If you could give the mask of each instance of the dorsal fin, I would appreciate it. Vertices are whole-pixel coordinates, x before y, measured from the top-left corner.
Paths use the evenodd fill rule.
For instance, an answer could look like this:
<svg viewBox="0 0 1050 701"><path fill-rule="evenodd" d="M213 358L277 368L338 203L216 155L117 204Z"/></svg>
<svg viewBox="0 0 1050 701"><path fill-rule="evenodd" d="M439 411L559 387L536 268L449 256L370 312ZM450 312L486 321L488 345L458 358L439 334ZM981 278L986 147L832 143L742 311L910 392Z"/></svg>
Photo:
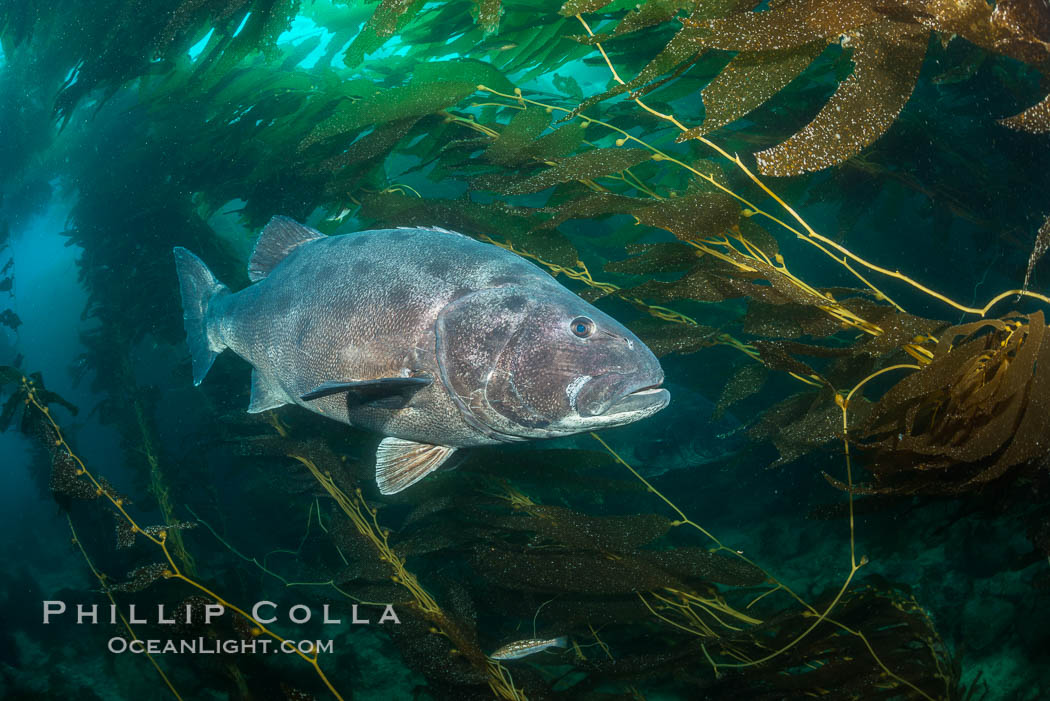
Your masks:
<svg viewBox="0 0 1050 701"><path fill-rule="evenodd" d="M274 216L259 235L249 261L248 272L250 280L254 282L264 278L293 250L304 243L324 237L322 233L298 223L292 219L280 215Z"/></svg>

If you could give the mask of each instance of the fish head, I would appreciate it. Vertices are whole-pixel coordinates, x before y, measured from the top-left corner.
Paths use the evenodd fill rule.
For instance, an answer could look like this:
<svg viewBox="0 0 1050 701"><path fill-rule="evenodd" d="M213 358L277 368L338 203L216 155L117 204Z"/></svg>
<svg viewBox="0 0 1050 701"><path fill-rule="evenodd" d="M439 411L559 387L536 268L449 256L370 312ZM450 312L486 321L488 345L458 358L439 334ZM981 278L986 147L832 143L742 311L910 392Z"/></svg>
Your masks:
<svg viewBox="0 0 1050 701"><path fill-rule="evenodd" d="M475 291L451 303L440 313L437 324L437 356L441 379L468 422L491 437L506 440L549 438L631 423L654 414L668 405L670 394L660 386L665 378L657 358L644 343L618 321L571 293L510 286Z"/></svg>

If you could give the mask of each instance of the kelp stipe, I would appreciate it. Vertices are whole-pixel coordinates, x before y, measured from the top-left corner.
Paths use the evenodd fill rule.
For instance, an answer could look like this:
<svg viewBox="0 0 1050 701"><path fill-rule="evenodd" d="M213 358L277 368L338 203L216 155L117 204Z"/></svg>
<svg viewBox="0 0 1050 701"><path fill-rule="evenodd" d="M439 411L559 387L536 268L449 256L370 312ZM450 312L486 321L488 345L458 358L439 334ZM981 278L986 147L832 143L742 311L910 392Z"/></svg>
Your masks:
<svg viewBox="0 0 1050 701"><path fill-rule="evenodd" d="M282 643L285 639L260 623L247 612L226 600L180 568L172 552L183 544L171 538L172 534L197 525L189 522L173 522L161 525L141 526L129 512L131 500L114 489L104 476L92 472L68 443L59 425L51 414L50 403L60 404L75 412L75 408L56 394L45 389L40 375L26 377L16 367L0 367L0 386L15 385L4 406L1 429L5 430L21 407L20 431L33 437L48 455L51 463L50 488L57 499L102 499L115 510L116 530L115 547L131 547L140 536L158 549L163 560L131 570L124 581L115 583L95 566L75 528L71 516L66 513L73 541L92 573L99 581L102 593L116 606L113 593L142 591L160 579L181 581L248 622L247 634L252 637L263 635ZM295 654L312 666L324 684L338 700L342 698L320 667L318 650L308 654L295 648ZM173 696L182 698L155 658L146 651L145 655ZM131 625L121 612L121 622L133 639L139 638Z"/></svg>

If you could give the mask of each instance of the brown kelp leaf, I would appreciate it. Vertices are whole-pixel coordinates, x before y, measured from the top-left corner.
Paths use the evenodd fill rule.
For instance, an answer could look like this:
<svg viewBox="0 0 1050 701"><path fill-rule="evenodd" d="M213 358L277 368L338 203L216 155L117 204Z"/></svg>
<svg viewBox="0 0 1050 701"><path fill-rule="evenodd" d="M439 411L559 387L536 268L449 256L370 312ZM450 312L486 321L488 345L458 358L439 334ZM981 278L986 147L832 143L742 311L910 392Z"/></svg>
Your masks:
<svg viewBox="0 0 1050 701"><path fill-rule="evenodd" d="M519 591L572 592L608 595L642 592L667 587L685 589L684 585L675 577L638 558L618 556L615 560L605 555L582 552L564 553L549 551L527 552L491 546L474 548L475 569L485 578L501 586Z"/></svg>
<svg viewBox="0 0 1050 701"><path fill-rule="evenodd" d="M352 134L368 125L388 121L394 121L429 114L458 102L475 91L477 83L457 82L440 82L430 83L414 82L406 86L387 89L365 98L338 108L335 113L316 126L301 142L300 149L304 149L312 145L334 137Z"/></svg>
<svg viewBox="0 0 1050 701"><path fill-rule="evenodd" d="M583 100L583 91L575 77L570 75L564 76L554 73L552 77L552 81L555 87L559 92L576 101Z"/></svg>
<svg viewBox="0 0 1050 701"><path fill-rule="evenodd" d="M903 437L902 428L910 432L921 405L940 401L947 397L951 382L958 377L961 367L971 367L983 350L984 344L971 342L954 346L949 354L945 349L958 337L953 334L949 338L946 331L937 348L941 357L935 356L934 360L920 371L906 377L897 383L880 398L873 413L866 435L895 433L899 439Z"/></svg>
<svg viewBox="0 0 1050 701"><path fill-rule="evenodd" d="M745 264L751 269L740 269L711 255L705 255L699 258L695 267L676 281L668 282L650 280L636 287L623 290L621 296L634 296L663 303L683 299L711 302L747 297L769 304L779 305L793 303L804 306L822 306L828 303L827 299L793 282L765 262L747 259ZM737 256L740 261L744 261L743 256Z"/></svg>
<svg viewBox="0 0 1050 701"><path fill-rule="evenodd" d="M21 383L24 373L18 368L11 366L0 366L0 387L10 384ZM8 264L10 266L10 260Z"/></svg>
<svg viewBox="0 0 1050 701"><path fill-rule="evenodd" d="M676 141L684 141L712 131L732 122L753 110L775 95L799 75L826 47L826 41L820 40L793 47L769 51L746 51L738 53L721 72L702 90L701 95L705 110L704 121L700 126L682 133Z"/></svg>
<svg viewBox="0 0 1050 701"><path fill-rule="evenodd" d="M76 416L78 412L78 408L74 405L62 397L57 393L38 386L37 389L37 398L40 403L50 408L51 405L56 403L62 406L69 411L72 415Z"/></svg>
<svg viewBox="0 0 1050 701"><path fill-rule="evenodd" d="M1017 130L1033 133L1050 133L1050 94L1040 102L1016 115L999 120L999 123Z"/></svg>
<svg viewBox="0 0 1050 701"><path fill-rule="evenodd" d="M123 515L116 512L110 512L115 521L115 528L116 548L121 549L133 547L136 541L135 533L129 521Z"/></svg>
<svg viewBox="0 0 1050 701"><path fill-rule="evenodd" d="M717 329L700 325L695 326L668 322L660 319L650 318L632 322L629 326L659 358L672 353L683 354L691 354L715 344L718 333Z"/></svg>
<svg viewBox="0 0 1050 701"><path fill-rule="evenodd" d="M687 27L695 27L702 30L697 37L697 41L707 47L733 51L768 51L798 47L820 40L836 39L840 35L881 19L865 0L787 0L773 8L758 12L738 12L723 18L701 21L690 18L682 23Z"/></svg>
<svg viewBox="0 0 1050 701"><path fill-rule="evenodd" d="M529 150L530 154L540 160L552 160L575 152L583 143L585 127L582 122L570 122L536 140Z"/></svg>
<svg viewBox="0 0 1050 701"><path fill-rule="evenodd" d="M788 345L781 341L756 340L751 343L758 351L763 364L770 369L796 373L804 376L817 375L816 371L806 364L790 355Z"/></svg>
<svg viewBox="0 0 1050 701"><path fill-rule="evenodd" d="M374 556L374 549L370 552L360 532L355 529L339 528L333 535L333 541L348 560L347 564L333 575L332 580L342 587L356 591L363 585L390 581L391 570L389 565ZM414 551L414 537L399 539L396 545L396 552L401 556L408 556L430 552L429 548L423 548L421 552Z"/></svg>
<svg viewBox="0 0 1050 701"><path fill-rule="evenodd" d="M764 252L769 259L774 259L779 250L779 243L775 237L763 226L757 223L754 217L750 217L741 219L738 225L740 235L745 239L753 246Z"/></svg>
<svg viewBox="0 0 1050 701"><path fill-rule="evenodd" d="M1045 458L1050 449L1045 437L1050 429L1050 403L1046 400L1050 385L1047 368L1050 363L1050 337L1041 312L1025 317L990 319L954 327L942 333L932 361L893 386L879 401L860 435L875 441L863 445L877 451L870 466L882 488L900 493L955 493L975 488L1028 461Z"/></svg>
<svg viewBox="0 0 1050 701"><path fill-rule="evenodd" d="M772 440L780 455L770 466L774 467L789 463L802 456L833 441L842 440L842 412L832 401L824 401L819 403L797 420L782 426ZM851 407L853 412L858 414L865 405L858 401L855 406Z"/></svg>
<svg viewBox="0 0 1050 701"><path fill-rule="evenodd" d="M856 30L848 35L853 46L854 72L839 87L812 122L781 144L756 154L760 170L766 175L785 176L820 170L843 162L880 137L893 122L911 95L925 55L928 33L920 28L885 20Z"/></svg>
<svg viewBox="0 0 1050 701"><path fill-rule="evenodd" d="M361 215L382 225L419 226L439 226L473 236L491 235L503 242L508 241L518 248L549 262L568 267L576 266L579 257L575 248L567 238L556 229L535 230L535 210L512 207L501 202L480 203L464 198L455 200L431 198L422 199L397 193L377 193L361 197Z"/></svg>
<svg viewBox="0 0 1050 701"><path fill-rule="evenodd" d="M397 31L424 7L424 0L383 0L379 5L346 50L343 61L346 66L352 68L360 64L365 55L378 49Z"/></svg>
<svg viewBox="0 0 1050 701"><path fill-rule="evenodd" d="M760 363L748 362L737 369L730 378L724 387L715 409L713 419L717 421L721 419L727 409L738 402L757 393L768 379L769 373L768 369Z"/></svg>
<svg viewBox="0 0 1050 701"><path fill-rule="evenodd" d="M474 0L477 10L478 21L486 35L495 32L498 28L500 16L501 0Z"/></svg>
<svg viewBox="0 0 1050 701"><path fill-rule="evenodd" d="M981 0L905 0L903 4L919 22L947 36L956 34L981 47L1033 65L1038 65L1050 57L1050 6L1040 0L998 0L994 4Z"/></svg>
<svg viewBox="0 0 1050 701"><path fill-rule="evenodd" d="M580 197L575 197L562 204L555 207L549 205L547 209L555 211L556 215L551 219L538 225L543 228L552 228L560 225L570 219L583 218L590 219L612 214L626 214L637 208L642 201L638 198L605 192L593 192Z"/></svg>
<svg viewBox="0 0 1050 701"><path fill-rule="evenodd" d="M636 255L626 259L607 263L604 267L607 272L633 274L646 274L662 272L684 272L695 266L698 250L692 247L678 242L665 242L654 244L635 244L627 246L627 252Z"/></svg>
<svg viewBox="0 0 1050 701"><path fill-rule="evenodd" d="M843 328L842 323L820 309L812 306L794 303L778 304L770 304L753 301L749 305L744 321L744 331L752 335L773 338L797 338L804 335L816 337L825 337L835 333Z"/></svg>
<svg viewBox="0 0 1050 701"><path fill-rule="evenodd" d="M462 59L446 61L435 61L418 65L413 72L411 81L407 85L377 90L354 101L342 103L301 140L299 147L300 152L313 145L336 137L345 138L368 126L431 114L456 103L475 92L480 83L500 89L511 89L509 82L496 68L481 61Z"/></svg>
<svg viewBox="0 0 1050 701"><path fill-rule="evenodd" d="M814 392L806 392L793 395L775 404L764 411L755 418L747 430L749 436L756 441L770 440L778 434L783 427L799 419L814 407L819 406L821 399L820 393Z"/></svg>
<svg viewBox="0 0 1050 701"><path fill-rule="evenodd" d="M76 474L79 467L70 455L65 449L58 448L54 451L49 485L51 490L56 493L61 494L77 499L94 499L101 495L87 478Z"/></svg>
<svg viewBox="0 0 1050 701"><path fill-rule="evenodd" d="M776 404L763 412L748 430L749 437L756 441L771 441L781 455L771 466L777 466L788 463L836 438L841 439L841 411L828 397L826 392L808 392L794 395Z"/></svg>
<svg viewBox="0 0 1050 701"><path fill-rule="evenodd" d="M670 73L677 67L687 68L703 49L695 40L697 29L685 28L680 30L654 58L649 61L636 76L624 84L616 82L608 89L583 101L570 113L563 117L561 121L569 120L605 100L629 92L633 95L641 96L663 84L669 79L656 80ZM588 38L593 44L600 37Z"/></svg>
<svg viewBox="0 0 1050 701"><path fill-rule="evenodd" d="M399 538L394 545L397 552L403 556L410 556L428 554L454 548L460 544L455 538L438 530L426 529L417 532L406 538ZM389 577L389 566L381 574L382 578Z"/></svg>
<svg viewBox="0 0 1050 701"><path fill-rule="evenodd" d="M997 0L991 16L991 24L995 33L995 50L1031 64L1040 64L1050 57L1050 4L1036 0Z"/></svg>
<svg viewBox="0 0 1050 701"><path fill-rule="evenodd" d="M585 152L559 160L556 165L528 178L513 183L502 189L503 193L517 195L538 192L558 184L581 180L587 180L614 173L618 173L637 164L651 159L652 154L648 150L628 148L602 148Z"/></svg>
<svg viewBox="0 0 1050 701"><path fill-rule="evenodd" d="M411 116L403 119L381 124L364 136L350 144L346 150L319 163L308 167L306 172L323 172L331 174L353 165L387 154L419 120L419 116ZM329 185L326 189L334 194L346 192L348 188L340 188Z"/></svg>
<svg viewBox="0 0 1050 701"><path fill-rule="evenodd" d="M578 252L569 239L558 230L545 228L536 230L514 241L516 246L545 261L568 267L576 266L579 262Z"/></svg>
<svg viewBox="0 0 1050 701"><path fill-rule="evenodd" d="M533 156L525 151L550 124L550 116L543 108L531 107L517 112L507 125L502 129L499 135L485 151L484 157L491 162L502 165L513 165L531 160Z"/></svg>
<svg viewBox="0 0 1050 701"><path fill-rule="evenodd" d="M854 347L858 353L864 353L873 357L879 357L897 350L907 343L913 342L916 337L937 336L937 332L950 324L944 322L927 319L902 312L894 308L863 297L843 299L843 304L860 317L879 327L883 333L878 336L868 336Z"/></svg>
<svg viewBox="0 0 1050 701"><path fill-rule="evenodd" d="M617 26L613 34L615 36L619 36L668 21L674 17L680 9L696 6L695 0L651 0L638 5L624 16Z"/></svg>
<svg viewBox="0 0 1050 701"><path fill-rule="evenodd" d="M756 270L752 275L756 278L766 281L768 285L745 283L743 287L746 295L763 302L771 304L784 304L793 303L804 306L822 306L828 304L828 299L794 282L771 265L763 261L749 260L748 264ZM746 279L744 275L733 273L742 279Z"/></svg>
<svg viewBox="0 0 1050 701"><path fill-rule="evenodd" d="M18 328L23 323L18 315L12 309L4 309L0 314L0 325L6 326L16 332Z"/></svg>
<svg viewBox="0 0 1050 701"><path fill-rule="evenodd" d="M1050 362L1050 341L1044 327L1036 358L1029 370L1035 372L1027 392L1027 403L1020 421L1013 432L1012 439L1006 450L991 467L984 469L967 483L965 487L978 486L998 478L1005 474L1009 469L1024 462L1038 458L1044 458L1050 450L1047 439L1050 428L1050 372L1045 371ZM1035 345L1034 334L1026 340L1025 345Z"/></svg>
<svg viewBox="0 0 1050 701"><path fill-rule="evenodd" d="M138 592L145 589L157 580L163 577L168 570L168 565L164 563L155 563L139 567L129 573L126 580L121 583L108 586L109 591L122 592Z"/></svg>
<svg viewBox="0 0 1050 701"><path fill-rule="evenodd" d="M589 550L613 552L627 552L647 544L665 534L672 525L667 518L653 514L614 516L592 516L556 506L530 506L527 516L512 516L499 522L499 526L534 531L563 544Z"/></svg>
<svg viewBox="0 0 1050 701"><path fill-rule="evenodd" d="M559 10L559 14L567 17L571 17L578 14L593 12L613 3L613 0L567 0Z"/></svg>
<svg viewBox="0 0 1050 701"><path fill-rule="evenodd" d="M1030 278L1035 266L1045 253L1050 246L1050 216L1048 216L1039 230L1036 239L1032 252L1030 255L1022 288L1024 290L1028 289Z"/></svg>
<svg viewBox="0 0 1050 701"><path fill-rule="evenodd" d="M740 206L729 196L721 193L694 191L682 196L670 198L653 205L640 208L632 212L641 224L667 230L680 239L687 241L708 238L725 232L737 224L740 216Z"/></svg>
<svg viewBox="0 0 1050 701"><path fill-rule="evenodd" d="M406 528L409 526L428 519L438 514L442 514L456 508L457 502L450 496L442 496L421 501L405 518L402 525Z"/></svg>
<svg viewBox="0 0 1050 701"><path fill-rule="evenodd" d="M135 536L140 532L131 527L126 518L121 514L114 512L112 517L117 519L117 548L129 548L134 545ZM173 521L168 524L156 524L143 528L141 532L148 536L160 539L162 533L166 534L176 531L186 531L197 526L196 522L180 521ZM123 505L130 503L125 496L122 501Z"/></svg>
<svg viewBox="0 0 1050 701"><path fill-rule="evenodd" d="M766 581L767 575L762 570L738 558L711 552L701 547L677 547L673 550L651 551L639 551L632 554L636 557L652 563L656 566L674 575L689 579L703 579L711 582L735 586L753 586Z"/></svg>
<svg viewBox="0 0 1050 701"><path fill-rule="evenodd" d="M656 280L650 280L638 286L624 289L621 294L662 303L670 302L682 299L689 299L706 302L715 302L747 296L748 292L747 287L759 287L742 280L724 276L703 266L698 266L674 282L664 282Z"/></svg>

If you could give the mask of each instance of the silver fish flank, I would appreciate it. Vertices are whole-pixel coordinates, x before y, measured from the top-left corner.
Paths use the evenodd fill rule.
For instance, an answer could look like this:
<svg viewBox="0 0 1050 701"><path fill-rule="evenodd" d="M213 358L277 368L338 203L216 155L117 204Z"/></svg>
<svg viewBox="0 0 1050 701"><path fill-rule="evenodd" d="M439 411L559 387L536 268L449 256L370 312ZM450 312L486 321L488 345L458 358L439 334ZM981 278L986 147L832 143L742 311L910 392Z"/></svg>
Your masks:
<svg viewBox="0 0 1050 701"><path fill-rule="evenodd" d="M527 639L513 642L503 646L492 653L489 657L495 660L510 660L519 659L555 647L564 648L568 646L567 637L561 636L550 639Z"/></svg>

